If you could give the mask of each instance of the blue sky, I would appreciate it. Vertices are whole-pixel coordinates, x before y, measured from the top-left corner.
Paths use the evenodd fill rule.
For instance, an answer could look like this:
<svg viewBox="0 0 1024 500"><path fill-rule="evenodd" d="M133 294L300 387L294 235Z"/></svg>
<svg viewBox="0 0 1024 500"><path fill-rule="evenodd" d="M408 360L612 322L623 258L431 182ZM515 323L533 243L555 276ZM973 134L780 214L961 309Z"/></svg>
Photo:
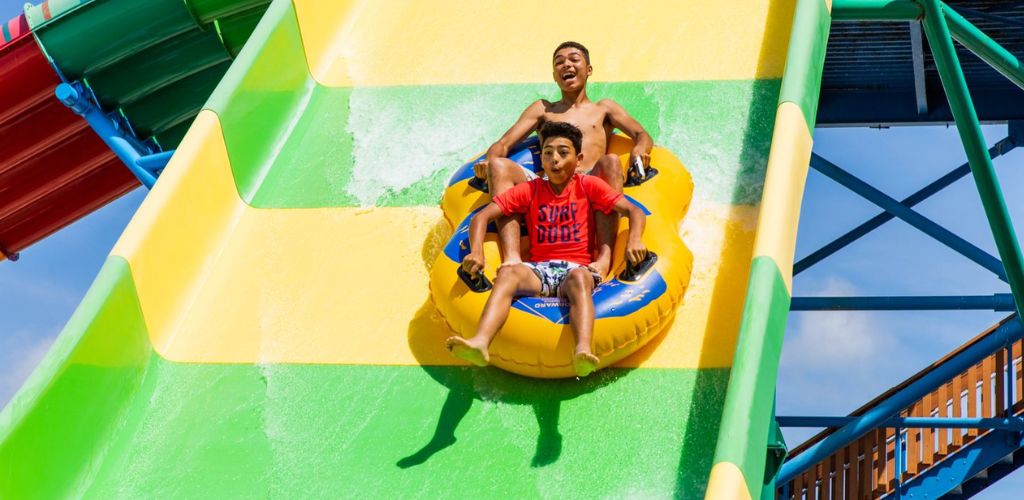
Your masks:
<svg viewBox="0 0 1024 500"><path fill-rule="evenodd" d="M135 191L22 252L18 262L0 261L0 281L11 300L0 301L0 406L4 405L39 361L76 307L96 275L114 243L145 196L147 191L140 188Z"/></svg>
<svg viewBox="0 0 1024 500"><path fill-rule="evenodd" d="M780 367L777 394L779 415L844 415L927 366L1006 315L1002 313L982 312L795 312L790 315ZM980 267L896 219L794 278L794 296L833 295L970 295L1008 292L1009 287ZM899 200L966 161L956 129L933 126L882 129L818 129L815 134L815 152ZM878 213L879 209L812 169L803 202L797 248L798 259ZM994 255L998 255L974 183L969 176L916 207L921 213ZM1019 149L994 161L1018 235L1024 223L1024 170L1017 168L1024 160L1024 149ZM1024 486L1024 475L1015 473L974 498L991 499L1016 497ZM816 433L817 429L788 429L784 432L791 447ZM1006 135L1006 125L985 126L989 146Z"/></svg>
<svg viewBox="0 0 1024 500"><path fill-rule="evenodd" d="M992 312L794 312L790 317L781 363L778 394L780 414L844 414L947 353L1006 314ZM1009 287L980 267L897 219L794 278L794 296L833 295L944 295L1005 293ZM884 129L818 129L814 151L900 200L966 160L955 128L933 127ZM812 169L807 182L797 246L798 260L881 210ZM969 176L916 207L921 213L994 255L998 255L973 182ZM1017 227L1021 227L1024 207L1020 186L1024 185L1024 172L1011 166L1024 158L1024 150L1017 150L995 161ZM985 130L989 145L1005 136L1006 126L986 126ZM791 432L796 443L801 433Z"/></svg>
<svg viewBox="0 0 1024 500"><path fill-rule="evenodd" d="M805 313L791 314L778 379L778 414L843 415L947 353L1002 317L1003 313L984 312L916 313L879 312ZM140 188L27 250L18 262L0 262L0 281L5 293L0 305L0 406L4 405L43 356L89 286L114 243L147 192ZM983 269L899 221L892 222L794 279L794 295L873 295L986 294L1006 292L1008 287ZM965 156L954 128L938 127L820 129L815 133L815 151L896 198L904 197L963 162ZM877 208L812 170L807 183L797 247L798 259L877 213ZM968 177L918 207L921 212L992 254L997 255L973 182ZM995 162L1018 234L1024 223L1024 152L1023 148ZM1024 488L1024 476L1016 473L975 498L990 499L1010 497ZM0 0L0 20L19 13L22 1ZM814 434L815 430L790 430L785 433L791 446ZM990 144L1004 136L1007 127L998 125L984 128Z"/></svg>

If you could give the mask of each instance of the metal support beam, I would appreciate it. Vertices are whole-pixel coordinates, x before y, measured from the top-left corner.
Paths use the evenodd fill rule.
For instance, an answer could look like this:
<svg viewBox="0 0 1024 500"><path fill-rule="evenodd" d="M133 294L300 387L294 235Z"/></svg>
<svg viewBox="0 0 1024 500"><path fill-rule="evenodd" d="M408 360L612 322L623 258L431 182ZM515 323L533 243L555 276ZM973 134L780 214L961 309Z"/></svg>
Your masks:
<svg viewBox="0 0 1024 500"><path fill-rule="evenodd" d="M1024 120L1013 120L1008 122L1008 138L1014 142L1017 146L1024 146Z"/></svg>
<svg viewBox="0 0 1024 500"><path fill-rule="evenodd" d="M930 372L890 396L854 420L845 424L838 430L784 464L776 480L776 484L783 484L861 436L868 431L878 427L921 398L952 378L966 370L993 352L1020 338L1023 331L1019 318L1014 318L1001 325L992 332L950 358Z"/></svg>
<svg viewBox="0 0 1024 500"><path fill-rule="evenodd" d="M133 134L125 132L123 126L102 111L96 104L89 90L77 83L62 83L57 86L55 93L59 100L85 119L96 133L140 181L144 185L151 189L156 181L156 176L148 170L140 166L137 162L143 154L149 154L151 149L135 138Z"/></svg>
<svg viewBox="0 0 1024 500"><path fill-rule="evenodd" d="M887 296L865 297L794 297L791 302L790 311L827 311L852 310L869 311L934 310L973 310L1014 311L1014 302L1011 294L996 294L988 296Z"/></svg>
<svg viewBox="0 0 1024 500"><path fill-rule="evenodd" d="M986 215L1016 303L1018 314L1024 309L1024 261L991 159L987 153L985 142L957 56L946 21L949 10L944 13L943 4L938 0L919 0L925 11L924 29L967 156Z"/></svg>
<svg viewBox="0 0 1024 500"><path fill-rule="evenodd" d="M991 21L1011 26L1024 28L1024 21L1017 20L1008 17L979 10L963 7L962 6L952 7L946 6L963 15L967 15L982 18Z"/></svg>
<svg viewBox="0 0 1024 500"><path fill-rule="evenodd" d="M844 88L825 88L821 91L817 127L877 126L884 127L899 125L920 125L931 124L944 126L955 121L946 100L934 98L941 95L929 87L929 112L925 115L919 115L916 108L914 90L910 84L904 88L869 89L855 90ZM1010 83L978 93L974 97L974 103L978 114L990 122L1004 122L1024 117L1024 99L1021 99L1020 89Z"/></svg>
<svg viewBox="0 0 1024 500"><path fill-rule="evenodd" d="M1003 265L993 256L875 188L832 163L812 152L811 167L916 228L993 273L1003 281L1007 280Z"/></svg>
<svg viewBox="0 0 1024 500"><path fill-rule="evenodd" d="M925 83L924 52L923 48L922 29L921 25L919 21L911 21L909 25L912 53L915 95L918 114L923 115L928 113L927 93Z"/></svg>
<svg viewBox="0 0 1024 500"><path fill-rule="evenodd" d="M809 268L894 218L890 212L882 212L833 241L810 254L794 264L793 274L796 275ZM971 172L968 162L963 164L904 199L900 203L908 207L912 207L927 199ZM993 159L1003 155L1020 145L1024 145L1024 122L1010 122L1009 128L1010 132L1009 137L1002 139L989 149L989 153Z"/></svg>
<svg viewBox="0 0 1024 500"><path fill-rule="evenodd" d="M833 21L910 21L920 19L923 14L921 6L911 0L833 0L831 13Z"/></svg>
<svg viewBox="0 0 1024 500"><path fill-rule="evenodd" d="M176 150L172 150L140 157L136 160L136 164L140 167L145 169L157 176L166 166Z"/></svg>
<svg viewBox="0 0 1024 500"><path fill-rule="evenodd" d="M940 4L930 8L937 10L941 9L942 16L936 15L935 20L931 22L936 30L942 30L937 21L944 21L943 24L948 23L948 30L952 37L1019 87L1024 89L1024 66L1019 59L985 34L953 9L937 0L928 0ZM934 55L937 48L930 35L929 40ZM945 62L954 62L959 67L954 55L954 60ZM936 65L940 64L936 56ZM947 85L944 78L942 84Z"/></svg>

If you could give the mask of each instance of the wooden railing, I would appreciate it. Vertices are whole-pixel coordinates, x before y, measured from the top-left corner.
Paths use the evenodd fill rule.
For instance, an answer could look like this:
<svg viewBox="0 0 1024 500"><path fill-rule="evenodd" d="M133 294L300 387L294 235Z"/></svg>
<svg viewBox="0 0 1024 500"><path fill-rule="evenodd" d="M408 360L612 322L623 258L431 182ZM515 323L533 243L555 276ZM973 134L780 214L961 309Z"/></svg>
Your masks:
<svg viewBox="0 0 1024 500"><path fill-rule="evenodd" d="M879 428L870 431L785 484L778 485L778 498L790 500L846 500L878 498L894 491L896 484L895 458L896 428ZM1022 343L1019 339L1006 349L999 349L900 412L900 417L934 417L957 418L1002 417L1024 411L1024 378L1022 374ZM938 463L955 451L991 431L974 429L951 429L914 428L902 430L904 446L904 469L899 481L905 482ZM932 365L853 412L851 416L860 416L891 395L936 369L955 355L994 331L1000 323L960 347ZM798 455L833 432L828 429L792 450L790 457ZM1012 392L1006 390L1008 378L1012 377ZM1012 405L1005 404L1009 393Z"/></svg>

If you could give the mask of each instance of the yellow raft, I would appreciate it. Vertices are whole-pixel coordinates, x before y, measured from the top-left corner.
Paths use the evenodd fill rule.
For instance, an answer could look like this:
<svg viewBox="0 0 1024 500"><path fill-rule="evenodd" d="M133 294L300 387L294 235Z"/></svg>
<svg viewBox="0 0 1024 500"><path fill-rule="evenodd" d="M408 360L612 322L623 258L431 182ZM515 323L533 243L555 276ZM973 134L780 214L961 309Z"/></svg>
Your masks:
<svg viewBox="0 0 1024 500"><path fill-rule="evenodd" d="M678 228L691 200L693 188L692 179L679 160L665 149L654 147L651 156L651 167L645 179L627 183L624 194L646 212L648 221L642 241L658 258L650 269L638 276L625 276L626 264L623 257L628 225L624 217L621 222L613 256L612 273L594 290L595 318L593 348L602 368L614 363L636 351L667 326L675 315L690 279L693 256L678 236ZM508 320L490 347L491 363L510 372L538 378L559 378L575 376L571 362L574 345L567 301L558 298L525 297L514 300ZM468 229L471 216L491 200L484 187L473 176L473 165L479 157L457 169L445 190L441 205L453 233L431 270L430 283L431 297L435 307L453 331L467 338L473 336L489 291L475 292L458 274L462 259L469 253ZM533 136L514 147L508 157L526 168L541 172L537 138ZM483 247L487 263L484 274L492 281L501 261L497 235L491 226ZM617 135L612 137L608 150L626 161L634 144L627 137ZM523 256L528 256L528 237L522 240Z"/></svg>

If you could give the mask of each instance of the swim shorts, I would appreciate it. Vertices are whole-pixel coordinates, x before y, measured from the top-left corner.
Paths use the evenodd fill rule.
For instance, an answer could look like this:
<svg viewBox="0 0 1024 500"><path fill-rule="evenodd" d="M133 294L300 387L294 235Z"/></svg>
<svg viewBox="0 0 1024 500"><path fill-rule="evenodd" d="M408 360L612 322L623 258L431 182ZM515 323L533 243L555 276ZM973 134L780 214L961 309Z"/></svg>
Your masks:
<svg viewBox="0 0 1024 500"><path fill-rule="evenodd" d="M573 262L558 260L550 260L552 261L534 262L526 262L525 265L531 269L540 280L542 284L540 296L547 297L555 297L559 295L559 288L568 276L571 271L576 268L585 268L587 267ZM602 277L593 271L590 271L594 279L594 286L600 284Z"/></svg>

